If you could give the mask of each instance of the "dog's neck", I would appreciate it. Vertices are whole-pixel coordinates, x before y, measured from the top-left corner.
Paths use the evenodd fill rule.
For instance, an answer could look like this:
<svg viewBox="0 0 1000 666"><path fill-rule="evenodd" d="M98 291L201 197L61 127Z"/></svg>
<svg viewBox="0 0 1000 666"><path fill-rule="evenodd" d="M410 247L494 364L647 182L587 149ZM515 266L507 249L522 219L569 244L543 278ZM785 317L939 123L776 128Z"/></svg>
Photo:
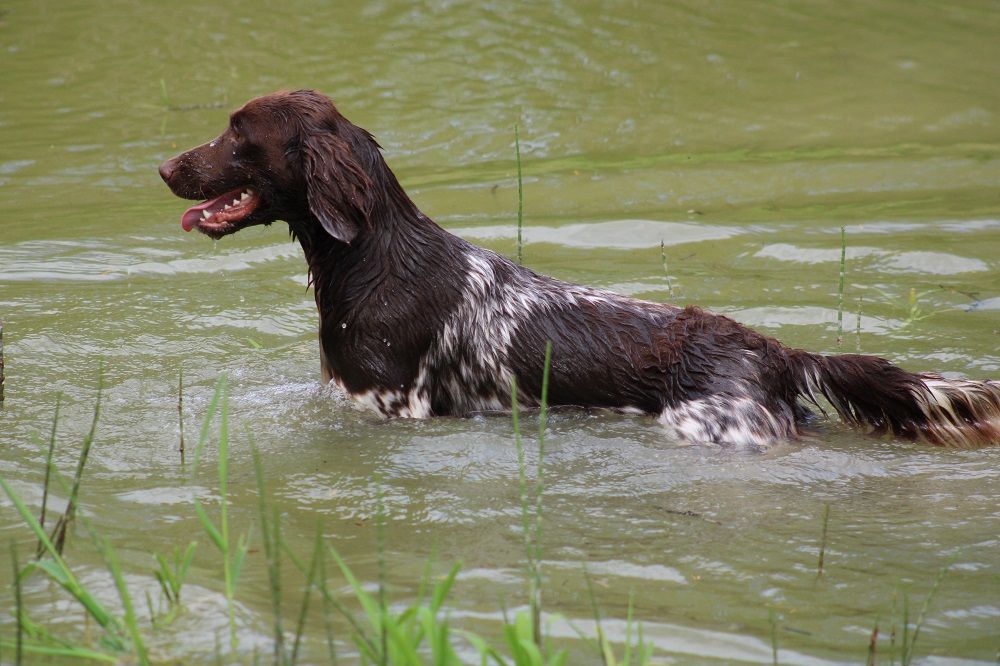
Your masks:
<svg viewBox="0 0 1000 666"><path fill-rule="evenodd" d="M382 379L379 365L399 368L399 358L418 359L429 343L429 336L443 324L440 320L459 302L467 271L465 258L466 242L444 230L421 212L386 168L389 177L374 181L379 192L368 223L349 244L331 237L316 218L289 223L293 234L303 248L318 309L324 377L335 379L353 390L359 390L376 377ZM363 355L374 367L359 367L365 363L359 358L358 349L366 350Z"/></svg>
<svg viewBox="0 0 1000 666"><path fill-rule="evenodd" d="M383 172L372 179L376 191L375 204L367 221L359 222L359 233L349 244L330 236L314 216L290 222L290 231L302 248L309 268L310 282L316 287L318 303L334 306L346 294L340 294L341 288L365 289L390 282L415 283L426 276L426 263L434 263L434 255L460 239L449 234L421 212L405 192L392 173L386 166Z"/></svg>

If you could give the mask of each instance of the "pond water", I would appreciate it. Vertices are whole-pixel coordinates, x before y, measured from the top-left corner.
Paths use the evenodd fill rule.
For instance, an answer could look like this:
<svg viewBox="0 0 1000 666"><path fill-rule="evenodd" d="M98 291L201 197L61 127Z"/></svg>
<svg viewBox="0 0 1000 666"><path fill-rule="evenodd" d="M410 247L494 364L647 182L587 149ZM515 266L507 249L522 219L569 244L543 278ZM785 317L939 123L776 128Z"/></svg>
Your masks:
<svg viewBox="0 0 1000 666"><path fill-rule="evenodd" d="M157 660L208 661L226 628L219 559L197 522L192 501L217 498L214 438L197 476L178 459L177 377L184 375L184 433L192 444L219 375L228 375L232 429L230 461L233 531L255 533L238 591L239 662L270 649L270 592L259 542L251 438L263 453L268 483L291 549L307 557L317 524L362 579L375 581L377 496L384 496L386 577L394 600L413 601L425 562L464 564L449 604L455 624L499 640L503 611L526 603L516 449L509 418L381 421L320 384L315 312L301 254L280 225L248 230L217 243L179 228L184 207L157 178L158 162L223 130L229 109L278 88L315 87L332 96L346 116L375 134L404 186L427 214L455 233L513 257L517 200L513 126L519 126L524 173L526 264L540 272L649 299L702 304L801 348L836 352L841 227L847 242L842 350L881 354L907 367L979 378L1000 377L1000 14L994 1L698 2L411 3L395 0L328 6L247 1L229 6L179 0L168 3L11 2L0 17L0 317L6 323L6 401L0 413L0 474L35 508L40 502L45 445L59 398L57 466L70 475L91 418L103 364L102 412L80 496L83 515L116 548L137 597L156 593L151 553L199 540L182 617L151 635ZM782 664L864 663L873 625L880 623L879 659L888 662L890 629L908 593L912 622L943 566L949 569L929 606L917 645L918 663L995 663L1000 638L1000 450L956 451L866 437L827 422L815 436L760 454L673 442L648 418L559 412L550 419L545 458L543 561L545 607L586 629L592 615L585 566L612 639L622 639L629 594L659 663L772 663L772 616ZM82 611L36 577L23 590L30 616L71 637L82 631ZM117 594L83 528L71 535L67 556L76 573L111 604ZM27 558L34 541L4 497L0 533ZM551 629L573 652L571 663L599 663L599 657L563 622ZM304 645L306 661L323 664L328 652L318 616ZM4 562L0 634L13 636L10 566ZM291 617L301 594L301 577L285 564L286 614ZM816 573L825 507L830 506L824 575ZM347 626L337 623L338 648L350 663ZM535 439L527 437L528 466L536 465Z"/></svg>

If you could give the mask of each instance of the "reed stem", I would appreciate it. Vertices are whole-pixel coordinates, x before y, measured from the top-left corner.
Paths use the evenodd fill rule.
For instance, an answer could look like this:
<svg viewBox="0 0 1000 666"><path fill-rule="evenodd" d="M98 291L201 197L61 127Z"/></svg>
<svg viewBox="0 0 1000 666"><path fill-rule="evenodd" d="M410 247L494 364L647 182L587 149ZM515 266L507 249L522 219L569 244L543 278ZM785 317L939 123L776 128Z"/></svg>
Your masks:
<svg viewBox="0 0 1000 666"><path fill-rule="evenodd" d="M838 327L837 344L839 348L842 345L843 339L843 317L844 289L846 270L846 229L843 225L840 229L841 233L841 243L840 266L838 294Z"/></svg>
<svg viewBox="0 0 1000 666"><path fill-rule="evenodd" d="M10 550L13 573L13 582L15 602L16 636L16 641L15 664L18 666L22 665L23 653L22 589L21 588L20 568L16 543L13 539L10 542Z"/></svg>
<svg viewBox="0 0 1000 666"><path fill-rule="evenodd" d="M830 512L830 503L825 503L824 508L821 541L818 561L817 576L821 576L823 574L824 562L828 530L828 524Z"/></svg>
<svg viewBox="0 0 1000 666"><path fill-rule="evenodd" d="M181 466L185 466L185 449L184 430L183 407L183 366L181 366L179 371L178 388L178 401L177 406L179 430L179 449Z"/></svg>
<svg viewBox="0 0 1000 666"><path fill-rule="evenodd" d="M68 529L75 516L77 507L79 490L85 465L96 434L96 429L100 414L101 398L103 383L103 363L99 369L97 395L91 427L83 442L69 498L63 515L57 523L52 533L52 541L57 552L61 554L64 547Z"/></svg>
<svg viewBox="0 0 1000 666"><path fill-rule="evenodd" d="M667 283L668 293L673 298L673 293L672 284L668 270L667 258L665 252L665 245L663 240L661 239L660 247L661 253L661 263L663 271Z"/></svg>
<svg viewBox="0 0 1000 666"><path fill-rule="evenodd" d="M52 461L56 439L56 434L61 401L61 392L57 397L56 405L46 458L46 464L43 485L43 492L39 520L39 524L44 528L45 522L50 483L51 479ZM39 541L36 547L36 559L41 557L44 552L44 545Z"/></svg>
<svg viewBox="0 0 1000 666"><path fill-rule="evenodd" d="M515 149L517 170L518 190L518 206L517 229L517 261L519 265L523 265L523 239L522 235L523 223L523 193L522 170L519 142L519 131L518 124L515 123L514 129L515 133Z"/></svg>
<svg viewBox="0 0 1000 666"><path fill-rule="evenodd" d="M0 405L2 405L4 401L4 387L5 381L4 358L4 349L3 338L4 324L2 320L0 320Z"/></svg>

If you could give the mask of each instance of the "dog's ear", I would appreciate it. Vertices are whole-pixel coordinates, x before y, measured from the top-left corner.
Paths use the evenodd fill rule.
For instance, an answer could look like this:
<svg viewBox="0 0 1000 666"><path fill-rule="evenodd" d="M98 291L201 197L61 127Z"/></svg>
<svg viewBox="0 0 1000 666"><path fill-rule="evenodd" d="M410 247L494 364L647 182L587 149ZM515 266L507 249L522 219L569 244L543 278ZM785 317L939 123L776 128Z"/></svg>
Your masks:
<svg viewBox="0 0 1000 666"><path fill-rule="evenodd" d="M310 210L330 236L349 244L357 235L362 226L368 226L370 222L372 183L359 162L349 143L330 132L315 132L306 137L301 144L307 200Z"/></svg>

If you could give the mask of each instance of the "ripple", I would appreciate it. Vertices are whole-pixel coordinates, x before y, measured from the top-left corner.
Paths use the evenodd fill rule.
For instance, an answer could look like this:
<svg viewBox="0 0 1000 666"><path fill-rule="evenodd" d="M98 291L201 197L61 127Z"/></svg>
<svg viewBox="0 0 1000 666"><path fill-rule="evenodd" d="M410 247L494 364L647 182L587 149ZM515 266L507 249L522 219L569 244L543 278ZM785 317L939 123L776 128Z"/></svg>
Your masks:
<svg viewBox="0 0 1000 666"><path fill-rule="evenodd" d="M556 227L531 225L523 230L525 242L554 244L577 248L598 248L631 249L659 247L662 241L667 246L732 238L747 232L738 228L722 226L636 219L624 219L611 221L568 225ZM511 224L490 226L457 228L450 230L459 236L484 240L516 238L517 230Z"/></svg>
<svg viewBox="0 0 1000 666"><path fill-rule="evenodd" d="M898 271L944 275L990 271L990 265L979 259L958 256L948 253L924 251L893 252L871 247L855 247L846 248L846 256L847 260L874 259L870 268L894 272ZM814 264L839 262L841 250L837 248L806 248L784 243L766 245L753 255L758 258Z"/></svg>
<svg viewBox="0 0 1000 666"><path fill-rule="evenodd" d="M114 242L97 240L84 242L58 241L32 241L0 248L0 281L104 281L125 279L133 276L203 274L246 270L259 265L300 256L301 252L297 245L289 243L242 250L233 250L194 257L163 260L164 256L179 256L182 252L166 248L124 248Z"/></svg>

